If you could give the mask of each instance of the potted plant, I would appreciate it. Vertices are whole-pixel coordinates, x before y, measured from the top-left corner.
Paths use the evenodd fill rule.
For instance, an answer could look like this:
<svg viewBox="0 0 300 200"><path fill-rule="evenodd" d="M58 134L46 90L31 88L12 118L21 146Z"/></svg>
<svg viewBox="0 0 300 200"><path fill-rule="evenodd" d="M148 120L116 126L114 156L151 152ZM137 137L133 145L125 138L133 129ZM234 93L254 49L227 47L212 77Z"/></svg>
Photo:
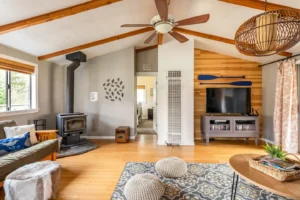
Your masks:
<svg viewBox="0 0 300 200"><path fill-rule="evenodd" d="M300 178L300 164L299 159L296 155L290 154L282 150L283 149L279 146L274 145L270 145L267 143L263 146L268 155L260 156L255 158L249 159L249 165L253 168L258 170L274 178L279 181L288 181L295 180ZM292 159L288 158L289 155L293 156L297 159Z"/></svg>
<svg viewBox="0 0 300 200"><path fill-rule="evenodd" d="M293 156L297 159L299 160L300 159L296 156L292 154L290 154L282 150L283 149L279 146L273 145L270 146L267 142L265 146L263 146L268 155L266 156L261 157L260 161L265 164L273 167L280 170L286 171L295 169L296 167L298 168L300 167L299 163L297 163L293 160L287 158L288 155L292 155Z"/></svg>
<svg viewBox="0 0 300 200"><path fill-rule="evenodd" d="M266 145L263 146L265 150L269 155L269 158L271 158L271 160L275 160L278 159L284 162L288 161L286 159L286 158L288 154L284 151L282 150L280 146L272 145L270 146L267 142Z"/></svg>

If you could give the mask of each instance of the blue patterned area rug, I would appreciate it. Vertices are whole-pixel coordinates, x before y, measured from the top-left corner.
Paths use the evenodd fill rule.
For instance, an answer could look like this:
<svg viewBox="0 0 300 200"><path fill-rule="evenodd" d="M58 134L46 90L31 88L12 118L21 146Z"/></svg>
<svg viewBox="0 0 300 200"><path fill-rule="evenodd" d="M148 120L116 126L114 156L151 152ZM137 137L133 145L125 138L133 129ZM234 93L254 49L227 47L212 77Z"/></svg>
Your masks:
<svg viewBox="0 0 300 200"><path fill-rule="evenodd" d="M127 200L123 193L125 185L130 178L136 174L149 173L156 175L165 183L166 187L165 193L161 200L230 200L233 176L233 173L230 167L226 164L205 164L199 163L195 164L191 163L188 164L188 174L182 178L172 179L165 178L158 175L155 169L155 163L139 163L131 162L126 164L125 168L121 176L113 194L110 200ZM273 194L248 183L243 179L239 181L236 200L287 200L286 198Z"/></svg>

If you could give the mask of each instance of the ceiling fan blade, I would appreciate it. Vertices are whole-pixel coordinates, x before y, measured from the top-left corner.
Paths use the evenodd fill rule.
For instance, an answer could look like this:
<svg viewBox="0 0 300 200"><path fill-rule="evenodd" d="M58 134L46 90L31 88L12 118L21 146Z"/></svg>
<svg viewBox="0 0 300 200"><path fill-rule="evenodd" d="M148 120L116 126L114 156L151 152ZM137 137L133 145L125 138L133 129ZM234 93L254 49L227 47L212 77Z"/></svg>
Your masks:
<svg viewBox="0 0 300 200"><path fill-rule="evenodd" d="M158 33L156 31L148 37L145 41L144 44L149 44L155 37Z"/></svg>
<svg viewBox="0 0 300 200"><path fill-rule="evenodd" d="M121 25L121 27L151 27L154 25L150 24L123 24L125 25Z"/></svg>
<svg viewBox="0 0 300 200"><path fill-rule="evenodd" d="M168 33L177 40L182 43L187 42L189 39L184 36L181 34L175 31L172 31Z"/></svg>
<svg viewBox="0 0 300 200"><path fill-rule="evenodd" d="M190 18L178 21L177 23L176 21L177 25L178 26L190 25L204 23L208 21L210 17L210 14L205 14L207 15L203 15Z"/></svg>
<svg viewBox="0 0 300 200"><path fill-rule="evenodd" d="M168 20L168 5L167 0L155 0L156 6L161 19L161 20L166 21L164 20Z"/></svg>

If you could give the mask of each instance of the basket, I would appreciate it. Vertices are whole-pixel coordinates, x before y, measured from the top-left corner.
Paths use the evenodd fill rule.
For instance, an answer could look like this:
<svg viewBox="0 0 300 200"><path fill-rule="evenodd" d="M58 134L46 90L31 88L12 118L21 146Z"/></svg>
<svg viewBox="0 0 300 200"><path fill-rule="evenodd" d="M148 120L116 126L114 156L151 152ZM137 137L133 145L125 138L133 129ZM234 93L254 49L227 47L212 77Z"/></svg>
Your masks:
<svg viewBox="0 0 300 200"><path fill-rule="evenodd" d="M250 167L251 167L262 172L263 173L268 175L279 181L283 182L285 181L289 181L293 180L300 179L300 170L290 172L282 171L273 167L269 166L266 165L261 163L260 160L267 156L261 156L255 158L249 159L249 163ZM298 161L287 158L286 160L291 163L299 164L300 166L300 162Z"/></svg>

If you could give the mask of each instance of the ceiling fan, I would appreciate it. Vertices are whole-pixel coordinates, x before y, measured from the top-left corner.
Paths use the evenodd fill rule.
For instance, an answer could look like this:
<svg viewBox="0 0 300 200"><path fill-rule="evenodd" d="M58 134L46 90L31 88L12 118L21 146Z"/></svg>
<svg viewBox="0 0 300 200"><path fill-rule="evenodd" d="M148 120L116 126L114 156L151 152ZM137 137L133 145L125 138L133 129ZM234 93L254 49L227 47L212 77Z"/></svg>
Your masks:
<svg viewBox="0 0 300 200"><path fill-rule="evenodd" d="M156 5L159 15L156 16L152 18L151 23L152 24L125 24L120 27L152 27L156 30L155 31L154 33L150 35L150 37L146 39L144 43L148 44L159 34L163 34L168 33L174 38L180 42L183 43L188 41L188 38L187 38L181 34L172 29L176 26L181 26L205 23L209 20L210 16L209 14L203 15L198 16L178 21L175 21L174 17L172 15L168 14L168 1L166 0L155 0Z"/></svg>

